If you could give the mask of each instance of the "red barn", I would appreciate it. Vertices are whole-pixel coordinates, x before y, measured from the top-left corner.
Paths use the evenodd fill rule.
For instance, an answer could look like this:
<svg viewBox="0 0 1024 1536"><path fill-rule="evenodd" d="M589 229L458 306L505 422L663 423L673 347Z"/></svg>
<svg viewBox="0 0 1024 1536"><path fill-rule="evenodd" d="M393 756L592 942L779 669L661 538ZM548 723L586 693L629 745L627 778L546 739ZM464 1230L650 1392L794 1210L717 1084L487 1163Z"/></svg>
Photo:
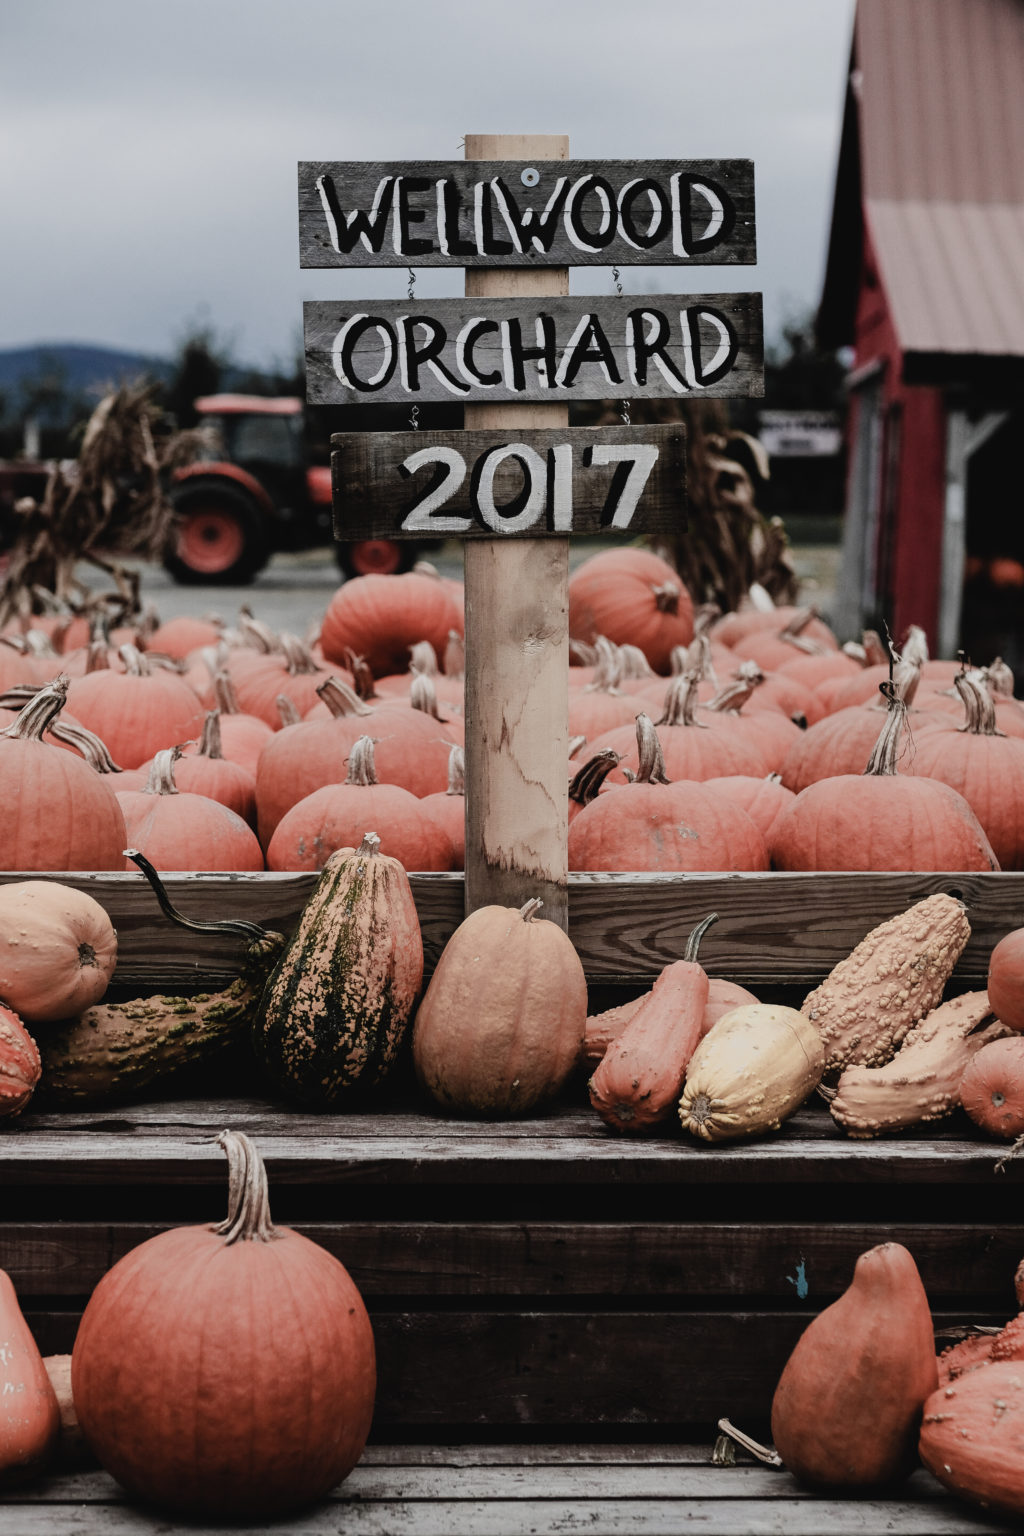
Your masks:
<svg viewBox="0 0 1024 1536"><path fill-rule="evenodd" d="M934 654L955 655L961 645L979 665L1000 654L1024 677L1024 0L858 0L826 272L817 330L822 346L852 348L849 473L841 575L834 620L845 639L885 621L896 638L913 622L925 627Z"/></svg>

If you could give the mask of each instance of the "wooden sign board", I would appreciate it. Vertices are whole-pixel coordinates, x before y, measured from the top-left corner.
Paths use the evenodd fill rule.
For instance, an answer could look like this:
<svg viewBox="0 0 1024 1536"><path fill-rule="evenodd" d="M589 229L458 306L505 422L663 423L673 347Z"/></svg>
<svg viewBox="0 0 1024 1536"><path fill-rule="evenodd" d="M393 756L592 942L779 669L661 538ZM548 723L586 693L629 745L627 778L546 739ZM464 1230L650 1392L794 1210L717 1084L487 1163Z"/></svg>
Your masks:
<svg viewBox="0 0 1024 1536"><path fill-rule="evenodd" d="M331 437L335 536L343 540L410 538L535 537L547 535L679 532L686 526L684 427L670 425L506 431L425 431L337 434Z"/></svg>
<svg viewBox="0 0 1024 1536"><path fill-rule="evenodd" d="M415 266L523 266L752 264L756 261L753 163L747 160L615 161L522 160L442 162L304 162L299 165L300 264L305 268Z"/></svg>
<svg viewBox="0 0 1024 1536"><path fill-rule="evenodd" d="M422 300L345 302L309 301L304 304L307 398L311 404L462 402L541 402L564 405L573 400L763 396L763 338L760 294L737 294Z"/></svg>

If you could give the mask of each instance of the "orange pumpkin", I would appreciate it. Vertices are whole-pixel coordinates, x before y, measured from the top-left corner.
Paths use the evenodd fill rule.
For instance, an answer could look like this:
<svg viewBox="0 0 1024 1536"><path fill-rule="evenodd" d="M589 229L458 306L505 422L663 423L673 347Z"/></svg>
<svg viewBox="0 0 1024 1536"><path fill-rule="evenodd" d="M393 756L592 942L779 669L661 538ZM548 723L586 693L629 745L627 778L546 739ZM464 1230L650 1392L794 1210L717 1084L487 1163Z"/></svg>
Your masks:
<svg viewBox="0 0 1024 1536"><path fill-rule="evenodd" d="M398 784L380 783L376 769L373 737L363 734L356 739L348 753L348 769L344 781L326 784L303 797L282 816L267 844L267 867L271 870L320 870L335 849L359 845L366 826L377 829L384 854L397 859L408 871L438 871L451 869L452 847L438 820L423 810L421 800Z"/></svg>
<svg viewBox="0 0 1024 1536"><path fill-rule="evenodd" d="M118 795L124 815L127 843L144 854L159 871L261 871L265 868L262 850L252 827L227 806L205 795L180 790L176 787L173 765L179 751L176 747L155 754L146 786L139 791L126 791ZM130 869L135 865L125 860L121 866Z"/></svg>
<svg viewBox="0 0 1024 1536"><path fill-rule="evenodd" d="M996 870L999 866L989 842L971 807L954 789L935 780L896 774L896 766L906 715L906 705L893 692L881 732L865 771L859 775L843 773L807 785L775 822L769 847L775 869L787 871L863 871Z"/></svg>
<svg viewBox="0 0 1024 1536"><path fill-rule="evenodd" d="M103 668L72 680L68 692L69 707L78 719L104 742L115 761L125 768L136 768L153 757L157 752L201 733L204 712L197 696L177 673L154 665L134 647L126 644L119 649L122 670Z"/></svg>
<svg viewBox="0 0 1024 1536"><path fill-rule="evenodd" d="M973 1056L961 1077L960 1096L963 1107L975 1124L991 1135L1013 1139L1024 1134L1024 1037L1015 1036L990 1041Z"/></svg>
<svg viewBox="0 0 1024 1536"><path fill-rule="evenodd" d="M658 736L648 716L641 714L637 720L639 770L635 782L599 795L570 820L568 844L570 870L767 870L768 864L764 838L747 813L725 795L708 788L704 783L687 780L669 782Z"/></svg>
<svg viewBox="0 0 1024 1536"><path fill-rule="evenodd" d="M1017 928L1005 935L996 945L990 954L987 988L992 1007L1000 1021L1015 1031L1024 1032L1024 928Z"/></svg>
<svg viewBox="0 0 1024 1536"><path fill-rule="evenodd" d="M108 775L99 774L75 754L43 741L43 734L59 714L67 695L68 679L63 673L37 692L11 724L0 730L0 802L12 810L4 830L3 864L9 871L123 870L123 852L126 842L124 819Z"/></svg>
<svg viewBox="0 0 1024 1536"><path fill-rule="evenodd" d="M265 1169L253 1145L241 1134L225 1131L218 1139L229 1160L229 1213L224 1223L167 1230L131 1249L98 1283L83 1313L72 1355L72 1392L83 1432L104 1468L135 1496L189 1515L261 1522L319 1499L348 1474L361 1455L372 1417L376 1378L373 1335L363 1302L344 1265L316 1243L270 1221Z"/></svg>
<svg viewBox="0 0 1024 1536"><path fill-rule="evenodd" d="M324 656L335 665L347 665L349 651L362 657L375 677L403 672L412 646L419 641L428 640L439 657L445 653L450 629L462 633L463 617L449 587L435 577L415 571L397 575L364 575L346 581L330 599L321 626L320 642Z"/></svg>
<svg viewBox="0 0 1024 1536"><path fill-rule="evenodd" d="M677 571L650 551L630 547L606 550L587 558L572 573L569 580L569 629L572 639L593 645L599 636L606 636L613 644L630 643L640 647L654 671L668 673L673 647L689 645L693 638L693 612L691 599Z"/></svg>
<svg viewBox="0 0 1024 1536"><path fill-rule="evenodd" d="M116 965L117 945L115 930L105 909L89 894L59 882L36 880L14 882L0 887L0 997L27 1022L33 1024L71 1017L98 1002L108 988Z"/></svg>

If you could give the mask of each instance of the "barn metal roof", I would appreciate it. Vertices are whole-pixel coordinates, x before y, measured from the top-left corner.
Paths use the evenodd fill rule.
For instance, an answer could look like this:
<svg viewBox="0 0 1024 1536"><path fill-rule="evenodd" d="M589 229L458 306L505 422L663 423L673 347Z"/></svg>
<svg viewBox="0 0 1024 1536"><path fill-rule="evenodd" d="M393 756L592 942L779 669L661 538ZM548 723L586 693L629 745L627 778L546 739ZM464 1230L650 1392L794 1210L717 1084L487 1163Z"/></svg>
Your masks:
<svg viewBox="0 0 1024 1536"><path fill-rule="evenodd" d="M857 0L850 79L836 187L831 241L819 322L821 339L835 346L852 341L865 222L909 376L952 378L966 360L1024 359L1024 0Z"/></svg>

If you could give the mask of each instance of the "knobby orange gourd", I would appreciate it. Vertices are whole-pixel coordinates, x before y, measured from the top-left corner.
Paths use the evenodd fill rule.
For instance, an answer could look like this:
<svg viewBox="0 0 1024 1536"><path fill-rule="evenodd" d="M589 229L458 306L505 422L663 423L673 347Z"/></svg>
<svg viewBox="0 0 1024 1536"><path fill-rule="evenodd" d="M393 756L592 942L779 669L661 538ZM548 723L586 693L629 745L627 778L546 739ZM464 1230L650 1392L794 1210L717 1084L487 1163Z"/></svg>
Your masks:
<svg viewBox="0 0 1024 1536"><path fill-rule="evenodd" d="M682 959L664 968L650 993L606 1053L589 1081L590 1102L608 1125L619 1131L640 1132L669 1116L680 1094L689 1060L700 1038L709 991L709 978L697 959L700 941L717 916L713 912L692 930Z"/></svg>

